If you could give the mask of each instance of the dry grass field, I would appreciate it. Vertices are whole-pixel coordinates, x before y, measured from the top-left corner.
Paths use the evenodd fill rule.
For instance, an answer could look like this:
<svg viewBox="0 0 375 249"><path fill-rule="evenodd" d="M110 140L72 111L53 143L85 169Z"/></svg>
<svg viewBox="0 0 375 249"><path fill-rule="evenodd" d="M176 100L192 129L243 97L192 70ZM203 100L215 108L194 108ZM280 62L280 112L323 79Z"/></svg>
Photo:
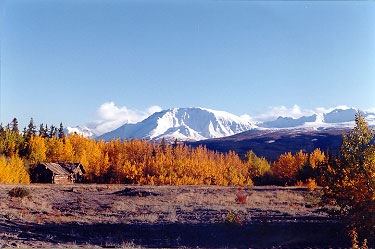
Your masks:
<svg viewBox="0 0 375 249"><path fill-rule="evenodd" d="M30 190L30 197L21 198L9 197L8 192L13 188L21 185L0 185L0 247L118 247L123 248L132 247L218 247L222 248L255 247L350 247L350 242L346 237L342 224L327 216L324 208L318 206L319 190L311 191L305 188L268 186L262 187L181 186L96 185L92 184L70 185L33 184L22 186Z"/></svg>

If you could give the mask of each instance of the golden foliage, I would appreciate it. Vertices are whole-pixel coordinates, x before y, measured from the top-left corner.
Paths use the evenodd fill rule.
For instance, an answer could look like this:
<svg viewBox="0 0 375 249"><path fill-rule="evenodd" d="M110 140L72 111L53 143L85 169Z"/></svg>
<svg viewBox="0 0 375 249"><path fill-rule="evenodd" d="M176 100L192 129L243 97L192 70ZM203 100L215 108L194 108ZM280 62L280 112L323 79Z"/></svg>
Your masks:
<svg viewBox="0 0 375 249"><path fill-rule="evenodd" d="M29 176L24 167L23 160L19 157L17 155L13 155L12 157L7 159L5 156L0 156L0 183L30 183L30 179Z"/></svg>
<svg viewBox="0 0 375 249"><path fill-rule="evenodd" d="M158 144L136 139L127 141L118 139L112 140L110 142L98 141L74 134L61 139L56 137L46 138L39 136L32 136L29 143L29 158L34 164L45 161L52 162L81 162L86 168L86 180L90 182L103 183L159 184L188 185L192 184L243 185L252 185L252 177L263 173L266 169L261 168L257 171L241 160L235 152L221 153L211 151L201 146L194 149L185 145L178 145ZM259 159L261 163L263 159Z"/></svg>
<svg viewBox="0 0 375 249"><path fill-rule="evenodd" d="M33 164L35 164L46 161L46 156L47 148L46 144L45 139L39 136L31 136L30 140L29 141L29 158Z"/></svg>
<svg viewBox="0 0 375 249"><path fill-rule="evenodd" d="M275 176L283 183L288 184L292 184L296 182L297 178L298 171L302 169L303 165L307 162L308 156L308 155L302 152L302 150L297 153L293 156L290 152L284 154L280 156L278 160L273 163L272 167L272 171Z"/></svg>
<svg viewBox="0 0 375 249"><path fill-rule="evenodd" d="M324 153L319 150L321 149L317 148L309 155L309 160L310 166L314 169L319 165L325 161L326 157Z"/></svg>
<svg viewBox="0 0 375 249"><path fill-rule="evenodd" d="M374 135L374 131L368 128L367 123L359 111L356 116L356 124L353 130L343 135L343 140L340 152L340 158L332 159L327 161L323 168L322 173L323 182L325 186L324 191L324 200L336 204L340 209L335 213L345 221L350 228L355 230L361 238L367 238L374 243L375 229L375 146L373 142Z"/></svg>
<svg viewBox="0 0 375 249"><path fill-rule="evenodd" d="M251 149L245 156L245 164L248 169L248 172L252 179L253 178L258 177L262 177L263 175L271 170L271 166L269 162L263 157L260 158L256 156L254 152Z"/></svg>

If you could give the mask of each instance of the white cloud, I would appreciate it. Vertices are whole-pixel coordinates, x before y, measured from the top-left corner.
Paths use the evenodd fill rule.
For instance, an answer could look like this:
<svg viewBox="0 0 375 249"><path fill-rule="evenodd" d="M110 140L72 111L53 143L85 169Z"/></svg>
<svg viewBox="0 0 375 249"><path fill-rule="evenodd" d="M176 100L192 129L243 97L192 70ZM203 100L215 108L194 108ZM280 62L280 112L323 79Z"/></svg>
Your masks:
<svg viewBox="0 0 375 249"><path fill-rule="evenodd" d="M125 106L119 107L113 102L106 102L101 105L96 112L96 115L101 119L88 124L88 127L93 130L96 135L100 135L107 132L111 131L125 124L130 124L139 122L156 112L159 112L163 109L159 106L152 106L144 110L134 110L130 109Z"/></svg>
<svg viewBox="0 0 375 249"><path fill-rule="evenodd" d="M152 106L147 109L147 111L149 114L150 115L154 113L162 111L162 108L159 106L155 106L157 105L153 106Z"/></svg>
<svg viewBox="0 0 375 249"><path fill-rule="evenodd" d="M247 114L244 114L239 117L246 122L256 122L256 120L252 117Z"/></svg>

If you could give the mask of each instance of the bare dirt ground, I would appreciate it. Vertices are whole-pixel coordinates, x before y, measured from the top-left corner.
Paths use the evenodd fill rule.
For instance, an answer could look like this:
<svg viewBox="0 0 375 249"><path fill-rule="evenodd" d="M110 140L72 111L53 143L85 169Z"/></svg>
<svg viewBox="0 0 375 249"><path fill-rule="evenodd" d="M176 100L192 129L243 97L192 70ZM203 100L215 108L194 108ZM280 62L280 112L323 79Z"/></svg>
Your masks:
<svg viewBox="0 0 375 249"><path fill-rule="evenodd" d="M32 184L22 186L30 190L31 196L21 199L8 196L9 190L18 185L0 185L0 247L118 247L122 248L133 247L198 247L221 248L278 247L291 248L314 247L350 247L350 243L345 234L343 225L328 216L323 208L318 206L319 191L311 192L305 188L268 186L262 187L184 186L145 186L123 185L96 185L92 184L70 185Z"/></svg>

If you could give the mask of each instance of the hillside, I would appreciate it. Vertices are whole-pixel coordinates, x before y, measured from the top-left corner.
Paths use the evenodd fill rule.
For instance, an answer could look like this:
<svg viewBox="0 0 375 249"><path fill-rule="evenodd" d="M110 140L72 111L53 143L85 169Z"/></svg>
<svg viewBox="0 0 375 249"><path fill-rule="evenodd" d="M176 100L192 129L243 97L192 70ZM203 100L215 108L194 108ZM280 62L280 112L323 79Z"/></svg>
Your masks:
<svg viewBox="0 0 375 249"><path fill-rule="evenodd" d="M186 144L196 147L200 145L204 145L211 150L216 150L222 152L234 151L243 157L249 150L253 150L255 154L265 157L272 160L277 159L282 154L286 152L290 152L294 153L300 150L304 152L311 152L316 148L320 148L323 152L327 147L335 153L339 148L341 144L342 138L341 134L348 131L348 129L327 129L323 130L303 129L267 129L263 130L253 130L227 137L193 142L186 142Z"/></svg>

